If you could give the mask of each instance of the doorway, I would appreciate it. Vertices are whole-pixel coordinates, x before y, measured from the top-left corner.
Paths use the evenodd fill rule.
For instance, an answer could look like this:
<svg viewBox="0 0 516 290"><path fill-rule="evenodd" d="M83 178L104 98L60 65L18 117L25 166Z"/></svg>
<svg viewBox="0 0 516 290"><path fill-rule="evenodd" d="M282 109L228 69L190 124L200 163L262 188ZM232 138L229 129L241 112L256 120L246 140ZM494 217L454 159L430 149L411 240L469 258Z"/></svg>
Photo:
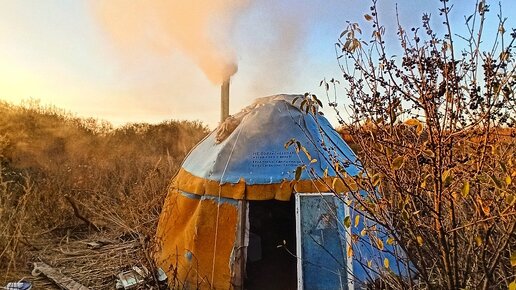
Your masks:
<svg viewBox="0 0 516 290"><path fill-rule="evenodd" d="M295 208L294 199L290 201L278 201L274 200L264 201L249 201L249 244L247 254L245 289L250 290L264 289L293 290L297 289L297 280L296 237Z"/></svg>

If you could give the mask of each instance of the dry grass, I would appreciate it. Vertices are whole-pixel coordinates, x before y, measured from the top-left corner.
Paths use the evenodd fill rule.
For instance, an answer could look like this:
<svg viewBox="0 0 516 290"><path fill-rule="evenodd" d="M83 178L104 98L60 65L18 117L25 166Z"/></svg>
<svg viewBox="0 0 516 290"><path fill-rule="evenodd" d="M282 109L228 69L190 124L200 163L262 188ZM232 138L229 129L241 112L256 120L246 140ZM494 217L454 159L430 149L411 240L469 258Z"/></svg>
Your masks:
<svg viewBox="0 0 516 290"><path fill-rule="evenodd" d="M152 240L163 201L169 182L187 153L207 132L207 128L198 122L169 121L157 125L141 124L130 124L120 128L113 128L110 124L90 119L81 119L55 108L45 108L34 102L20 106L0 102L0 285L25 277L30 277L31 262L42 261L57 268L77 281L93 289L105 289L114 287L114 275L135 265L143 265L152 269ZM41 278L33 279L37 288L50 288L47 281ZM104 245L97 249L89 249L87 243L92 241L99 241Z"/></svg>

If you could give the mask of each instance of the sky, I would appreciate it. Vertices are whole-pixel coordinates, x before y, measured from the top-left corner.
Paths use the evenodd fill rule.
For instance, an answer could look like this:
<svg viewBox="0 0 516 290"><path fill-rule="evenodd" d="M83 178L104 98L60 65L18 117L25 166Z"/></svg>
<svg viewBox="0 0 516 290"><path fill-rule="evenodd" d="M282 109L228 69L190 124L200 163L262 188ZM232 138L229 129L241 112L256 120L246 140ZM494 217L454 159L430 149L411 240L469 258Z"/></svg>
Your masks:
<svg viewBox="0 0 516 290"><path fill-rule="evenodd" d="M107 16L99 17L99 0L76 0L72 1L52 0L0 0L0 99L15 103L31 98L39 100L43 105L54 105L82 117L92 117L107 120L118 126L128 122L146 122L155 123L172 119L200 120L213 129L220 119L220 85L213 81L190 51L211 52L219 46L230 51L239 69L231 80L230 114L236 113L256 98L281 93L324 93L319 86L320 79L340 76L333 45L348 21L364 23L364 14L369 13L370 2L362 0L220 0L239 7L227 15L216 10L211 16L225 25L208 25L206 34L214 37L214 42L192 46L162 45L177 40L173 38L163 41L163 33L169 33L168 29L155 31L147 24L154 21L153 17L144 17L137 13L131 16L132 25L122 25L121 29L131 38L130 42L113 41L113 35L105 21L113 21L128 14L123 0L117 0ZM423 12L431 12L436 24L441 22L436 9L440 2L436 0L380 0L381 20L394 36L396 2L403 24L408 27L418 24ZM452 23L462 27L465 15L473 11L472 1L455 1ZM509 17L508 27L515 27L515 11L506 8L504 16ZM181 22L177 27L170 27L172 32L180 33L191 27L191 23ZM491 19L496 18L497 7L492 4ZM142 27L148 27L142 34L135 30ZM145 5L153 5L155 0L147 0ZM190 0L190 3L204 4L199 0ZM165 22L160 25L173 25L177 22ZM159 53L152 47L160 45Z"/></svg>

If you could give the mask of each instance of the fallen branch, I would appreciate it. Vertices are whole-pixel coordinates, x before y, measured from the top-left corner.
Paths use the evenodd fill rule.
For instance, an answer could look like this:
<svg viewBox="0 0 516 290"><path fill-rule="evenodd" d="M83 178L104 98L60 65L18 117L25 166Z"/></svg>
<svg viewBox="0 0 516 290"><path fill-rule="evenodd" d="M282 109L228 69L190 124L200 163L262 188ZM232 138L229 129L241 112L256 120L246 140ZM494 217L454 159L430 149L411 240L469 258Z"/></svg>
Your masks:
<svg viewBox="0 0 516 290"><path fill-rule="evenodd" d="M100 228L81 214L75 202L71 196L67 195L64 195L65 198L71 206L73 210L75 216L81 220L85 223L90 227L94 228L96 231L100 231Z"/></svg>

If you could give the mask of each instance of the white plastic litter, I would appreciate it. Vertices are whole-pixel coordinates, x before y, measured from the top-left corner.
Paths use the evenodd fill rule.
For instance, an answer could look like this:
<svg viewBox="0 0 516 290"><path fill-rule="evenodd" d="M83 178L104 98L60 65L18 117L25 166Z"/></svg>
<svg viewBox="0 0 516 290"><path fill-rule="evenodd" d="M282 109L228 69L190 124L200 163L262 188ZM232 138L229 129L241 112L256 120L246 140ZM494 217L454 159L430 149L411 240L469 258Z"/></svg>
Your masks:
<svg viewBox="0 0 516 290"><path fill-rule="evenodd" d="M8 290L28 290L32 289L32 285L30 282L22 280L21 280L17 282L11 282L6 285L6 287L1 287Z"/></svg>

